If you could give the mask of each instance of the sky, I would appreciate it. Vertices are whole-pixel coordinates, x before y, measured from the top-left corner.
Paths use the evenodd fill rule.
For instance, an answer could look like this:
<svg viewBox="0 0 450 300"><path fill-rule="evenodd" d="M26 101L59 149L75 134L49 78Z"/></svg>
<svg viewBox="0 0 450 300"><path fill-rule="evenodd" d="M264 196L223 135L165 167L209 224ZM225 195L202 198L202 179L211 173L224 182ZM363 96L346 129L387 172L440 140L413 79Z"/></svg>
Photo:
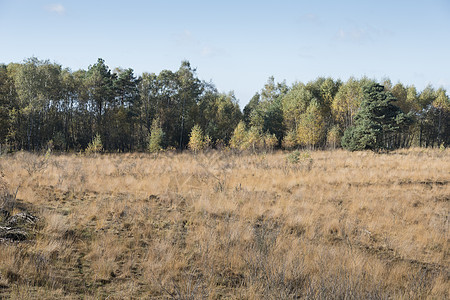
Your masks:
<svg viewBox="0 0 450 300"><path fill-rule="evenodd" d="M430 83L436 88L443 87L450 92L450 0L309 1L263 1L230 0L226 1L189 0L108 1L96 0L84 1L0 0L0 63L20 62L32 56L58 63L73 70L86 69L102 57L111 69L118 67L134 69L136 76L144 72L157 73L165 69L176 71L183 60L188 60L200 79L213 82L220 92L234 92L242 108L256 92L260 91L271 75L278 82L285 80L288 86L298 81L306 83L319 77L329 77L346 81L351 75L358 78L365 76L381 81L388 77L394 84L401 82L406 85L415 85L420 91Z"/></svg>

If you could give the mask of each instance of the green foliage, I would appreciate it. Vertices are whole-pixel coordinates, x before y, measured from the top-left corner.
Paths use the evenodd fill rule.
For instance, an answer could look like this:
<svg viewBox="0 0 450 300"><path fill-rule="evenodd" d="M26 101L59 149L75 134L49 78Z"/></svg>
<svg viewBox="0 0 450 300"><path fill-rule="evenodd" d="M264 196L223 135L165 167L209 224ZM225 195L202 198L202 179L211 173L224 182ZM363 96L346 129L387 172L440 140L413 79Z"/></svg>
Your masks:
<svg viewBox="0 0 450 300"><path fill-rule="evenodd" d="M202 150L206 149L209 145L211 141L208 135L205 137L202 130L200 126L196 124L197 125L194 125L191 131L190 136L188 147L195 153Z"/></svg>
<svg viewBox="0 0 450 300"><path fill-rule="evenodd" d="M0 65L0 145L9 151L21 150L42 151L51 140L56 150L67 151L74 150L79 151L91 147L96 133L100 134L104 151L131 151L140 150L159 151L162 147L184 149L188 146L192 129L197 123L203 130L203 145L219 147L228 144L232 149L259 151L273 149L281 144L286 150L300 146L313 149L327 145L332 148L339 147L339 140L343 134L343 145L349 149L394 149L400 147L418 146L435 147L450 145L450 102L446 91L428 86L420 93L414 86L392 85L389 79L384 80L385 86L381 92L393 94L396 100L370 108L367 102L368 95L362 87L375 82L366 78L359 79L351 78L346 82L321 77L307 83L296 83L289 87L283 82L277 84L272 76L264 86L249 102L242 113L234 93L219 93L212 83L201 81L188 61L183 61L177 71L163 70L159 74L145 73L137 79L132 69L117 68L112 71L101 58L86 70L71 71L47 60L39 60L33 57L22 62ZM159 120L157 130L153 125L154 120ZM404 114L395 113L395 107L399 108Z"/></svg>
<svg viewBox="0 0 450 300"><path fill-rule="evenodd" d="M274 151L272 150L277 146L278 142L278 140L275 134L271 134L268 132L266 132L263 137L264 141L265 148L270 151Z"/></svg>
<svg viewBox="0 0 450 300"><path fill-rule="evenodd" d="M264 142L262 136L261 130L257 127L256 126L252 126L248 131L246 135L246 140L244 146L245 150L252 150L253 153L256 153L256 151L262 148Z"/></svg>
<svg viewBox="0 0 450 300"><path fill-rule="evenodd" d="M66 146L66 140L64 135L63 132L59 131L53 135L53 139L51 140L53 143L54 148L57 150L65 150Z"/></svg>
<svg viewBox="0 0 450 300"><path fill-rule="evenodd" d="M204 136L204 140L203 149L207 149L211 147L212 145L212 140L210 136L209 135L205 135L207 136Z"/></svg>
<svg viewBox="0 0 450 300"><path fill-rule="evenodd" d="M297 135L295 130L289 130L283 139L282 143L282 147L285 149L291 150L295 148L297 145Z"/></svg>
<svg viewBox="0 0 450 300"><path fill-rule="evenodd" d="M292 152L290 152L286 157L286 162L293 167L299 168L297 167L306 168L307 170L311 170L313 164L313 160L309 151L302 151L296 150Z"/></svg>
<svg viewBox="0 0 450 300"><path fill-rule="evenodd" d="M285 82L279 83L275 83L274 78L270 77L259 95L258 92L251 100L248 105L244 109L244 119L249 127L254 127L261 132L270 132L271 134L275 134L278 140L282 139L284 132L282 99L288 90Z"/></svg>
<svg viewBox="0 0 450 300"><path fill-rule="evenodd" d="M436 114L436 118L437 128L435 129L436 133L436 143L441 146L446 144L450 144L450 96L449 98L441 87L436 93L436 98L432 104L437 110Z"/></svg>
<svg viewBox="0 0 450 300"><path fill-rule="evenodd" d="M8 76L7 69L6 65L0 65L0 145L5 143L8 135L8 131L10 123L9 120L9 108L10 104L8 98L9 90L11 87Z"/></svg>
<svg viewBox="0 0 450 300"><path fill-rule="evenodd" d="M365 126L370 130L365 131L366 128L358 126L358 127L354 126L349 128L345 131L343 136L341 142L342 147L348 150L353 151L368 149L375 149L376 143L377 128L376 124L367 124L366 122ZM375 128L370 128L369 126L373 126Z"/></svg>
<svg viewBox="0 0 450 300"><path fill-rule="evenodd" d="M208 94L204 96L199 104L199 109L203 112L203 116L199 117L200 124L202 128L205 128L205 134L211 137L211 141L217 143L217 141L221 140L227 144L230 139L234 129L242 118L242 114L234 94L235 93L221 94L208 90Z"/></svg>
<svg viewBox="0 0 450 300"><path fill-rule="evenodd" d="M230 140L230 147L233 149L242 151L245 150L251 150L254 154L258 151L263 149L271 151L275 148L278 143L278 140L275 134L268 132L263 134L259 128L253 125L249 130L246 130L245 125L242 120L235 129L232 136Z"/></svg>
<svg viewBox="0 0 450 300"><path fill-rule="evenodd" d="M100 134L98 132L85 150L86 155L87 154L95 154L100 152L103 151L103 146Z"/></svg>
<svg viewBox="0 0 450 300"><path fill-rule="evenodd" d="M243 121L245 122L246 126L250 126L251 124L251 116L253 111L258 107L260 100L260 94L258 93L256 93L251 99L248 104L244 107L243 112Z"/></svg>
<svg viewBox="0 0 450 300"><path fill-rule="evenodd" d="M375 83L369 83L363 87L363 91L364 99L361 105L361 109L355 117L355 125L346 130L342 139L342 146L351 151L368 149L376 151L382 149L393 149L393 140L394 134L406 120L405 116L398 107L391 103L396 100L390 92L386 92L383 86Z"/></svg>
<svg viewBox="0 0 450 300"><path fill-rule="evenodd" d="M301 83L295 83L286 95L282 99L282 104L284 125L287 131L291 131L296 130L298 124L300 120L301 115L306 112L307 108L314 97L310 91L306 89L305 85Z"/></svg>
<svg viewBox="0 0 450 300"><path fill-rule="evenodd" d="M358 112L364 97L363 94L363 87L365 84L374 83L374 81L364 78L357 80L355 78L351 77L347 82L340 87L332 102L331 107L332 113L335 120L343 130L347 129L348 127L353 126L355 117Z"/></svg>
<svg viewBox="0 0 450 300"><path fill-rule="evenodd" d="M327 146L333 149L335 149L340 146L340 141L342 137L340 128L336 125L335 125L328 131L327 136Z"/></svg>
<svg viewBox="0 0 450 300"><path fill-rule="evenodd" d="M160 123L158 119L154 119L152 123L151 130L151 134L149 138L148 147L147 147L149 152L152 153L156 153L162 150L163 139L164 137L164 133L159 123Z"/></svg>
<svg viewBox="0 0 450 300"><path fill-rule="evenodd" d="M430 105L433 103L436 98L436 92L434 88L430 85L428 85L420 94L418 98L418 103L420 106L420 108L425 109Z"/></svg>
<svg viewBox="0 0 450 300"><path fill-rule="evenodd" d="M108 103L112 101L114 96L113 81L113 77L109 68L105 63L103 59L99 58L96 64L90 66L86 74L85 82L89 95L92 100L93 107L96 115L98 129L100 129L104 113Z"/></svg>
<svg viewBox="0 0 450 300"><path fill-rule="evenodd" d="M301 152L299 150L295 150L287 155L286 159L288 162L292 164L296 164L300 162L300 158Z"/></svg>
<svg viewBox="0 0 450 300"><path fill-rule="evenodd" d="M234 130L230 140L230 146L232 149L239 150L245 150L247 138L247 132L246 130L244 121L240 121Z"/></svg>
<svg viewBox="0 0 450 300"><path fill-rule="evenodd" d="M307 111L302 115L297 129L297 137L299 144L312 148L318 145L324 137L325 131L325 122L319 107L319 105L314 99L308 107Z"/></svg>
<svg viewBox="0 0 450 300"><path fill-rule="evenodd" d="M436 91L436 97L432 104L434 107L448 111L449 109L450 111L450 98L446 95L446 91L443 89L441 88Z"/></svg>
<svg viewBox="0 0 450 300"><path fill-rule="evenodd" d="M115 94L115 100L118 105L127 107L131 105L136 101L138 94L137 84L137 80L133 73L134 73L133 69L129 68L125 70L118 68L113 75L113 87Z"/></svg>

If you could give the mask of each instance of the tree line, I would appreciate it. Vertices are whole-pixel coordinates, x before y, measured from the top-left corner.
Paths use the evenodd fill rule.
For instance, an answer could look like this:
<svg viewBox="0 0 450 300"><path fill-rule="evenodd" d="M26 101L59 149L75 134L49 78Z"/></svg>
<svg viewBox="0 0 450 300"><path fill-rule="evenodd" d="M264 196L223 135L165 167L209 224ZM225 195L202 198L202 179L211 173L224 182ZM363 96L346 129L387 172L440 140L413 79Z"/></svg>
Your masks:
<svg viewBox="0 0 450 300"><path fill-rule="evenodd" d="M350 78L346 82L322 77L307 83L297 82L289 86L284 82L277 83L271 76L260 92L256 93L242 111L233 92L219 93L213 83L200 80L188 61L183 61L177 71L164 70L157 74L148 72L136 77L132 69L115 68L111 70L102 58L85 70L72 71L48 60L43 61L36 58L30 58L21 63L0 64L0 145L9 151L24 150L35 151L50 148L61 151L81 151L101 142L101 149L111 152L140 151L158 151L164 149L185 149L189 147L195 151L208 147L229 147L240 150L309 148L344 147L351 150L368 149L391 149L414 146L429 147L450 145L450 101L444 88L436 89L429 85L421 93L412 85L406 86L401 83L393 85L388 79L380 83L365 77L360 79Z"/></svg>

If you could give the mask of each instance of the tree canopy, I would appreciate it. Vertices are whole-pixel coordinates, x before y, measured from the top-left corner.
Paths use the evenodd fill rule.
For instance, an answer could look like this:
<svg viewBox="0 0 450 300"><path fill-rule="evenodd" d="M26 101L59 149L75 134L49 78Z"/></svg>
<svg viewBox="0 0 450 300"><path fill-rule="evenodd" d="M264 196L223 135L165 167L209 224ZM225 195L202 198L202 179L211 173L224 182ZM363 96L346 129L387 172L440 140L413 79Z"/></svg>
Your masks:
<svg viewBox="0 0 450 300"><path fill-rule="evenodd" d="M340 147L342 138L342 146L351 150L366 149L376 150L415 146L448 146L450 142L450 100L445 89L428 86L422 91L418 91L414 85L393 84L387 79L380 83L364 77L360 79L351 78L344 82L338 79L320 77L307 83L296 82L290 86L271 77L242 110L233 92L219 93L213 83L204 81L198 78L196 69L187 61L183 61L177 71L164 70L159 73L144 73L137 76L131 68L110 68L101 57L86 70L72 71L48 60L40 60L33 57L21 62L0 66L0 149L37 151L51 147L60 151L83 151L95 140L101 140L103 151L157 151L168 148L177 149L187 149L192 138L201 134L208 138L208 147L221 147L228 144L232 149L267 150L277 147L289 149L305 147L310 148Z"/></svg>

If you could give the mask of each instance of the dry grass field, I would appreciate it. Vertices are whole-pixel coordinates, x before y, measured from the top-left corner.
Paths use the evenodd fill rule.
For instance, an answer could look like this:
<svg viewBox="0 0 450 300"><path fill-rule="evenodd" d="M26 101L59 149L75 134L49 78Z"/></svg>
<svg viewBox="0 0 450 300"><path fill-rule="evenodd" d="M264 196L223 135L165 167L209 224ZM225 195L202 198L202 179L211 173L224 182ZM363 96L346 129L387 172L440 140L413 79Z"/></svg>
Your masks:
<svg viewBox="0 0 450 300"><path fill-rule="evenodd" d="M450 150L411 149L387 153L332 151L300 152L298 156L286 152L252 155L237 155L224 151L194 155L187 153L165 153L156 157L148 154L125 154L92 156L66 155L47 156L23 153L0 157L0 298L29 299L127 299L131 298L162 299L450 299Z"/></svg>

